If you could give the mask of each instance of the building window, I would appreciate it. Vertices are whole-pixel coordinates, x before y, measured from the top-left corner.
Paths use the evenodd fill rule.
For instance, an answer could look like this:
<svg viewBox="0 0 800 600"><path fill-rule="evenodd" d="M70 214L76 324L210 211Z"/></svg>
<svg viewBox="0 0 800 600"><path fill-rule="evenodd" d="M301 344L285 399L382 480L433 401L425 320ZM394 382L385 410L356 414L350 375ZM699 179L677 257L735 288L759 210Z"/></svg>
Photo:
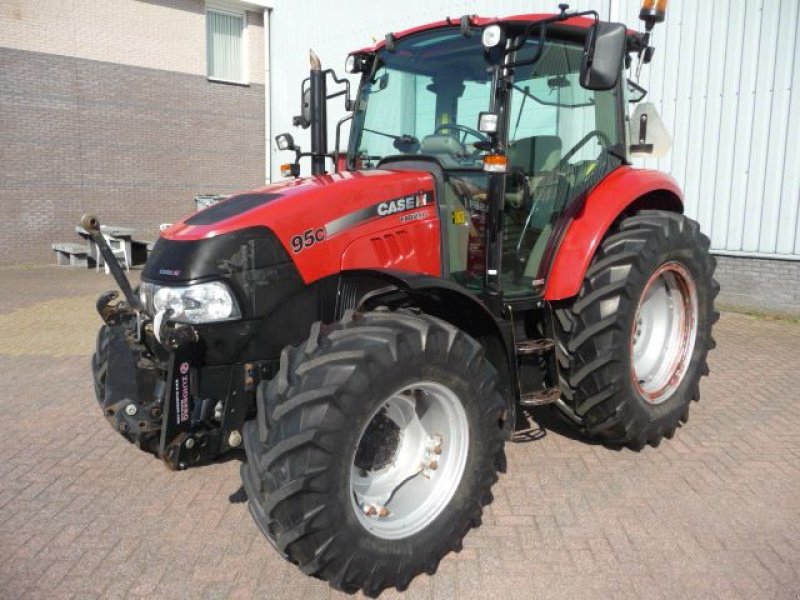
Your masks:
<svg viewBox="0 0 800 600"><path fill-rule="evenodd" d="M207 71L209 79L237 83L247 83L246 68L245 23L245 14L208 8L207 13Z"/></svg>

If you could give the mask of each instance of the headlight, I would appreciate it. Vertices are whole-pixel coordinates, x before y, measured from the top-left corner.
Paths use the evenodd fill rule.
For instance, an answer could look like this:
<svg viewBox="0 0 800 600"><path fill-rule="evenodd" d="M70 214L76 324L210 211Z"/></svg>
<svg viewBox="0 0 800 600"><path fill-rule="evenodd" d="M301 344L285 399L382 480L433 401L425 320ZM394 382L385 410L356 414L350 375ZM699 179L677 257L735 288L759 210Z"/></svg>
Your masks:
<svg viewBox="0 0 800 600"><path fill-rule="evenodd" d="M143 283L140 292L145 300L145 306L155 313L168 309L173 311L171 318L175 321L194 324L226 321L241 318L241 313L235 298L225 283L215 281L182 287L172 286L161 286L149 283Z"/></svg>

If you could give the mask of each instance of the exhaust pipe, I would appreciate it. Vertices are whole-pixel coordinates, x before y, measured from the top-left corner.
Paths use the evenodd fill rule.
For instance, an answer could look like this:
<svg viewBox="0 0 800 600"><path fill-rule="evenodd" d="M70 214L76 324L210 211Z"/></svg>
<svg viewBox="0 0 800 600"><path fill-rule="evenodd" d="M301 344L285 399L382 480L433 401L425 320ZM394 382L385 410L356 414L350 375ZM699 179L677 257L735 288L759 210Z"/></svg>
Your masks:
<svg viewBox="0 0 800 600"><path fill-rule="evenodd" d="M310 78L310 117L311 139L311 159L312 175L318 175L326 174L327 142L327 136L326 73L322 70L320 60L314 51L310 49L310 61L311 65Z"/></svg>

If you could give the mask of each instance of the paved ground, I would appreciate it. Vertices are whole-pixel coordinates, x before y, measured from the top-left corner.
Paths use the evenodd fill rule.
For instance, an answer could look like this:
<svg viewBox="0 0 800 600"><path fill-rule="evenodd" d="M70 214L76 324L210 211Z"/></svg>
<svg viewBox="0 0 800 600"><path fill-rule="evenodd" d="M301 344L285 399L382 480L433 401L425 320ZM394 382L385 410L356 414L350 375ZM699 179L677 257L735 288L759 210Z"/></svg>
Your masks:
<svg viewBox="0 0 800 600"><path fill-rule="evenodd" d="M610 450L577 440L545 417L542 438L508 447L509 473L502 477L482 527L468 535L463 552L445 559L434 577L419 576L405 595L409 598L799 598L800 584L800 325L725 314L716 328L719 345L711 360L712 377L703 384L703 401L693 406L689 423L672 439L640 453ZM104 275L51 268L0 269L0 598L124 597L201 598L323 598L337 595L323 583L307 578L278 556L258 533L239 497L238 461L234 459L200 469L173 474L115 434L97 410L90 383L89 357L99 320L92 309L95 294L112 286Z"/></svg>

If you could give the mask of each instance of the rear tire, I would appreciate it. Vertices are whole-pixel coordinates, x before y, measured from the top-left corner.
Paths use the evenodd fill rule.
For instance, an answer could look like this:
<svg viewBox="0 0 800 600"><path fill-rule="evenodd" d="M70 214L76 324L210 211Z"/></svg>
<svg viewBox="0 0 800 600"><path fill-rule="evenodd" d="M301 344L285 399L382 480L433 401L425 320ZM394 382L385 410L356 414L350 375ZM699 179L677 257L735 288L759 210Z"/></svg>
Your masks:
<svg viewBox="0 0 800 600"><path fill-rule="evenodd" d="M585 435L612 445L625 445L637 451L647 444L657 446L663 437L672 437L676 428L688 419L690 402L700 398L699 380L710 372L706 362L707 352L715 346L711 328L719 316L712 305L720 287L714 279L715 260L709 253L709 239L701 233L696 222L682 215L664 211L643 211L622 221L616 230L606 237L587 271L580 293L575 299L553 305L561 390L565 403L581 421L580 427Z"/></svg>
<svg viewBox="0 0 800 600"><path fill-rule="evenodd" d="M244 438L247 460L240 470L254 520L278 551L305 573L327 581L333 587L352 594L360 589L368 596L375 596L392 585L403 591L419 572L433 573L446 553L459 550L467 530L480 524L482 507L492 501L491 487L497 479L496 464L502 463L505 403L496 389L496 374L478 342L445 322L428 316L386 312L373 312L348 318L328 328L315 324L307 344L283 350L278 376L259 386L256 420L245 423ZM398 407L411 407L410 418L424 424L423 430L395 425L404 421L391 412ZM433 457L438 462L432 471L413 473ZM380 490L370 502L387 496L386 501L367 504L368 490ZM405 466L410 469L409 478L392 475ZM435 439L414 437L416 431L434 435ZM379 478L389 478L391 485L380 489ZM418 461L417 449L422 449L423 462ZM417 509L431 505L430 514ZM389 512L380 516L381 505Z"/></svg>

